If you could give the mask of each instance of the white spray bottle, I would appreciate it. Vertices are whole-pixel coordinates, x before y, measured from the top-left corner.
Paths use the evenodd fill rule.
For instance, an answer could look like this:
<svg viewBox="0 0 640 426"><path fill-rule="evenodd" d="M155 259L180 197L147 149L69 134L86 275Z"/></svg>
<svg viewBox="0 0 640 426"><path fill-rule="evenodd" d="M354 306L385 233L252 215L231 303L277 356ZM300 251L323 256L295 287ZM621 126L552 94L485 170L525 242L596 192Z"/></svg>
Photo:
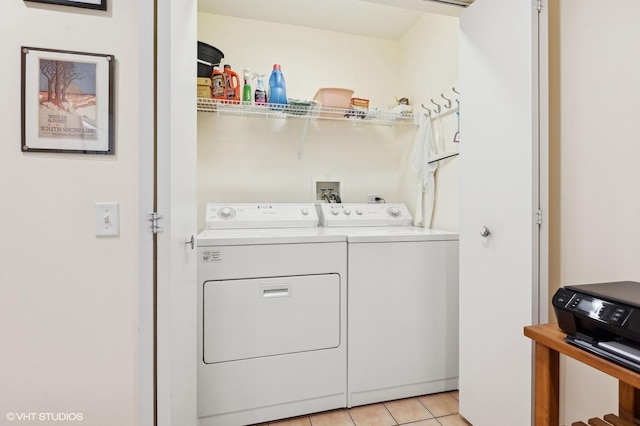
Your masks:
<svg viewBox="0 0 640 426"><path fill-rule="evenodd" d="M256 105L266 105L267 101L267 92L264 86L264 80L265 74L254 73L254 78L257 78L257 85L254 96L254 101Z"/></svg>

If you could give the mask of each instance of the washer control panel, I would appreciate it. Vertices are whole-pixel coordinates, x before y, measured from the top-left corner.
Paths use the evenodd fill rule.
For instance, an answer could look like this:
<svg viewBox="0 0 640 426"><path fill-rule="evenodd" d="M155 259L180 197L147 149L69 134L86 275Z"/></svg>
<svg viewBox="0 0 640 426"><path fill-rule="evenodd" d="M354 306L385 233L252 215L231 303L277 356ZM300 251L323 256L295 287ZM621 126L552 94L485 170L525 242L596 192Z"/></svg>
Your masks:
<svg viewBox="0 0 640 426"><path fill-rule="evenodd" d="M233 204L219 203L207 203L205 220L207 229L235 228L239 229L246 228L305 228L318 226L318 216L313 204L275 203L237 203Z"/></svg>
<svg viewBox="0 0 640 426"><path fill-rule="evenodd" d="M411 215L405 204L378 204L356 203L320 203L318 207L319 222L321 226L327 227L356 226L410 226L412 221Z"/></svg>

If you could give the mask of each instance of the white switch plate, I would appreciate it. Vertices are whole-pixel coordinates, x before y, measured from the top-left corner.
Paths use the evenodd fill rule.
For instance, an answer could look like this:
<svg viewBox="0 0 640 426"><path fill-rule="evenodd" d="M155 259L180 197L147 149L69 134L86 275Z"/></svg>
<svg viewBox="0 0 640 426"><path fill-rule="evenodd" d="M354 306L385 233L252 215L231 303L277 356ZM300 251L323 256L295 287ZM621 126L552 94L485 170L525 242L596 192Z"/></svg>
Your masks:
<svg viewBox="0 0 640 426"><path fill-rule="evenodd" d="M95 235L99 237L108 236L119 236L119 202L95 202Z"/></svg>

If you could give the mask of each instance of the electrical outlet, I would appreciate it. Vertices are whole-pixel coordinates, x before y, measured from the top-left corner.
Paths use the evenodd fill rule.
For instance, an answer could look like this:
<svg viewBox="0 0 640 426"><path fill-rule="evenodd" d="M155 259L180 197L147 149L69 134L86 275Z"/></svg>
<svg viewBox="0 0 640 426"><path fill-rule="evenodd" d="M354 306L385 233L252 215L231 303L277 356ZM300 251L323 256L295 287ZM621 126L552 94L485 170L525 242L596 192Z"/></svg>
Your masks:
<svg viewBox="0 0 640 426"><path fill-rule="evenodd" d="M370 204L380 203L384 203L385 202L383 198L379 195L369 195L367 201Z"/></svg>
<svg viewBox="0 0 640 426"><path fill-rule="evenodd" d="M95 202L95 235L99 237L110 236L119 236L119 202Z"/></svg>

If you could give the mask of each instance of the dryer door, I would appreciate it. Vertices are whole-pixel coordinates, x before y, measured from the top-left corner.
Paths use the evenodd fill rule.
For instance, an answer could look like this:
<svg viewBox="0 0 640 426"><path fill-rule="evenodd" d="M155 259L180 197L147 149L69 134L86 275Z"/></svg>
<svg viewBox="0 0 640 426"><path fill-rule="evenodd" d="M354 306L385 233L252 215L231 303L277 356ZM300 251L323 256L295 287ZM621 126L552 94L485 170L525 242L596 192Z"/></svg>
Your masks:
<svg viewBox="0 0 640 426"><path fill-rule="evenodd" d="M207 364L300 352L333 348L340 346L340 281L338 273L317 275L233 280L215 280L205 282L203 292L203 358Z"/></svg>

